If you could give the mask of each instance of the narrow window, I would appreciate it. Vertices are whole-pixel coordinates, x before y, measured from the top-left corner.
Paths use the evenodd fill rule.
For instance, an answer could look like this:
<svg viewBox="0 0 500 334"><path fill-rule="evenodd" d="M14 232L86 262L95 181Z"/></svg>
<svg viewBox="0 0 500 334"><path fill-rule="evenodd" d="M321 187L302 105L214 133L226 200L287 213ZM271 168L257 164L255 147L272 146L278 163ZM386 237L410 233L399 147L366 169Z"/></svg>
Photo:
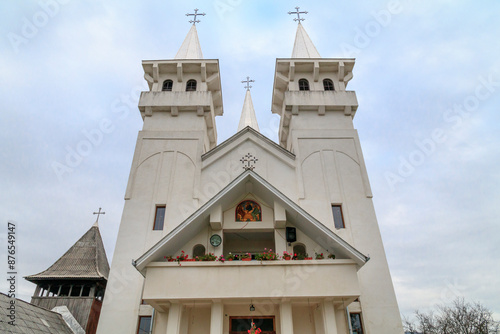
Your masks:
<svg viewBox="0 0 500 334"><path fill-rule="evenodd" d="M359 313L350 313L351 326L353 334L362 334L364 333L361 320L361 314Z"/></svg>
<svg viewBox="0 0 500 334"><path fill-rule="evenodd" d="M163 82L162 91L172 91L173 83L173 81L171 80L166 80Z"/></svg>
<svg viewBox="0 0 500 334"><path fill-rule="evenodd" d="M333 91L334 89L333 81L329 79L324 79L323 82L324 90L327 91Z"/></svg>
<svg viewBox="0 0 500 334"><path fill-rule="evenodd" d="M157 206L156 208L156 212L155 217L154 226L153 230L163 230L165 214L165 211L166 207L164 206Z"/></svg>
<svg viewBox="0 0 500 334"><path fill-rule="evenodd" d="M300 79L299 82L299 90L302 91L308 91L310 90L309 85L309 84L308 80L304 79Z"/></svg>
<svg viewBox="0 0 500 334"><path fill-rule="evenodd" d="M196 91L197 85L197 84L196 80L188 80L187 84L186 85L186 91Z"/></svg>
<svg viewBox="0 0 500 334"><path fill-rule="evenodd" d="M332 210L334 221L335 228L338 229L345 228L341 206L342 205L332 205Z"/></svg>
<svg viewBox="0 0 500 334"><path fill-rule="evenodd" d="M193 251L193 258L194 258L205 255L205 247L202 245L200 244L198 244L194 246Z"/></svg>
<svg viewBox="0 0 500 334"><path fill-rule="evenodd" d="M151 316L140 316L139 319L139 323L138 327L137 334L148 334L152 331L150 331L151 327Z"/></svg>

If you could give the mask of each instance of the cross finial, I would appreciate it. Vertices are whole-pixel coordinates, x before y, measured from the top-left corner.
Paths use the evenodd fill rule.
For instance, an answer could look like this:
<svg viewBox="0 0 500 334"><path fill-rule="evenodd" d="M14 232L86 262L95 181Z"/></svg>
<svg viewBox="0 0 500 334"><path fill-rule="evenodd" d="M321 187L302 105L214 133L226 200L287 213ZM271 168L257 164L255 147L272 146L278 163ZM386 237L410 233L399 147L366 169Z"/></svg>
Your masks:
<svg viewBox="0 0 500 334"><path fill-rule="evenodd" d="M188 21L191 23L193 23L194 26L195 24L200 22L200 21L196 19L198 15L203 16L207 15L204 13L198 13L199 8L198 10L197 8L195 9L194 10L194 14L187 13L186 16L194 16L193 20Z"/></svg>
<svg viewBox="0 0 500 334"><path fill-rule="evenodd" d="M247 79L243 81L240 82L242 83L246 83L246 86L243 88L247 88L245 89L249 90L251 90L249 89L253 87L251 86L250 85L251 82L255 82L255 80L250 80L249 76L247 76Z"/></svg>
<svg viewBox="0 0 500 334"><path fill-rule="evenodd" d="M305 19L300 17L300 14L308 14L308 12L306 11L302 11L301 13L300 8L301 7L295 7L296 11L297 12L290 12L289 10L288 14L290 15L293 14L297 14L297 18L294 18L294 21L298 21L300 24L300 21L304 21Z"/></svg>
<svg viewBox="0 0 500 334"><path fill-rule="evenodd" d="M98 212L94 212L93 214L98 216L97 217L95 224L97 224L100 216L101 215L105 214L106 213L101 211L101 207L100 207Z"/></svg>

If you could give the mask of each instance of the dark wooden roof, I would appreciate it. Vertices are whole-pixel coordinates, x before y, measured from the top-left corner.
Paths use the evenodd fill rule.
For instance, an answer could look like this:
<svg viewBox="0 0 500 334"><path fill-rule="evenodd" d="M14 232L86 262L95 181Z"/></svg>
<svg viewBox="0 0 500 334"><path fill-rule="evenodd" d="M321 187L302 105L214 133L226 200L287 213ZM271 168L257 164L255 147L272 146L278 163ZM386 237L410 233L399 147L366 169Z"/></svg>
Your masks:
<svg viewBox="0 0 500 334"><path fill-rule="evenodd" d="M43 272L33 275L24 278L35 283L39 281L48 280L107 280L109 272L109 266L101 236L99 230L98 225L94 224L74 245L51 266Z"/></svg>
<svg viewBox="0 0 500 334"><path fill-rule="evenodd" d="M9 325L8 310L11 300L7 295L0 293L0 333L25 334L25 333L42 334L75 334L66 323L61 315L43 308L30 304L19 299L15 299L15 326Z"/></svg>

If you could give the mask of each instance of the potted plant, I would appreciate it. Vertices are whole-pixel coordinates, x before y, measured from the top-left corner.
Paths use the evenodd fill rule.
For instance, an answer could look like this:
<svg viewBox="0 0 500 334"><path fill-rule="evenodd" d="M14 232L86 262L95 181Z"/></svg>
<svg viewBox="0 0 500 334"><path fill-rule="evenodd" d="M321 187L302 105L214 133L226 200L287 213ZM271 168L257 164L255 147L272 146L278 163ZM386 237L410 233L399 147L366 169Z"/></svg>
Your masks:
<svg viewBox="0 0 500 334"><path fill-rule="evenodd" d="M173 262L176 260L171 256L164 256L164 259L169 262Z"/></svg>
<svg viewBox="0 0 500 334"><path fill-rule="evenodd" d="M256 326L254 322L252 322L251 325L251 329L248 330L248 334L259 334L263 331L259 328L256 328Z"/></svg>
<svg viewBox="0 0 500 334"><path fill-rule="evenodd" d="M181 251L181 255L176 257L176 261L179 262L186 261L188 258L188 254L184 254L186 253L183 251Z"/></svg>
<svg viewBox="0 0 500 334"><path fill-rule="evenodd" d="M227 261L231 261L235 260L235 256L231 253L230 252L226 258Z"/></svg>
<svg viewBox="0 0 500 334"><path fill-rule="evenodd" d="M225 261L224 255L220 255L217 259L217 261L224 263Z"/></svg>
<svg viewBox="0 0 500 334"><path fill-rule="evenodd" d="M240 257L242 261L251 261L251 254L249 253L245 253L240 256Z"/></svg>
<svg viewBox="0 0 500 334"><path fill-rule="evenodd" d="M293 254L289 252L285 251L283 253L282 259L287 260L291 260L293 258Z"/></svg>
<svg viewBox="0 0 500 334"><path fill-rule="evenodd" d="M324 254L322 253L316 253L315 251L315 259L318 260L324 259Z"/></svg>
<svg viewBox="0 0 500 334"><path fill-rule="evenodd" d="M334 259L337 257L333 254L329 254L328 257L330 259Z"/></svg>
<svg viewBox="0 0 500 334"><path fill-rule="evenodd" d="M278 260L278 255L271 249L267 250L267 248L266 247L264 253L261 253L261 260L270 261L274 260Z"/></svg>
<svg viewBox="0 0 500 334"><path fill-rule="evenodd" d="M308 255L307 256L307 252L306 254L299 253L295 253L293 257L293 260L305 260Z"/></svg>
<svg viewBox="0 0 500 334"><path fill-rule="evenodd" d="M200 260L203 261L214 261L218 258L212 253L208 253L200 257Z"/></svg>

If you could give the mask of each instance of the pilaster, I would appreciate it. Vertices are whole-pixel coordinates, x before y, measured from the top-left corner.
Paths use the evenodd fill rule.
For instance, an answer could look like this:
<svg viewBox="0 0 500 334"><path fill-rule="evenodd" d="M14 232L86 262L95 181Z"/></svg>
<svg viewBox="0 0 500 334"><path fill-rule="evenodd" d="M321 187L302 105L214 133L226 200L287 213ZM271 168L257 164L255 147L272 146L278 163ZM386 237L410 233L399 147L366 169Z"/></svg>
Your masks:
<svg viewBox="0 0 500 334"><path fill-rule="evenodd" d="M182 305L179 303L172 303L169 309L167 327L166 334L180 334L180 328L182 316Z"/></svg>
<svg viewBox="0 0 500 334"><path fill-rule="evenodd" d="M281 334L293 334L293 324L292 309L292 305L290 301L282 301L280 305L280 318L281 330Z"/></svg>
<svg viewBox="0 0 500 334"><path fill-rule="evenodd" d="M224 306L220 300L216 301L214 301L211 307L211 315L210 330L210 334L222 334L223 332Z"/></svg>

